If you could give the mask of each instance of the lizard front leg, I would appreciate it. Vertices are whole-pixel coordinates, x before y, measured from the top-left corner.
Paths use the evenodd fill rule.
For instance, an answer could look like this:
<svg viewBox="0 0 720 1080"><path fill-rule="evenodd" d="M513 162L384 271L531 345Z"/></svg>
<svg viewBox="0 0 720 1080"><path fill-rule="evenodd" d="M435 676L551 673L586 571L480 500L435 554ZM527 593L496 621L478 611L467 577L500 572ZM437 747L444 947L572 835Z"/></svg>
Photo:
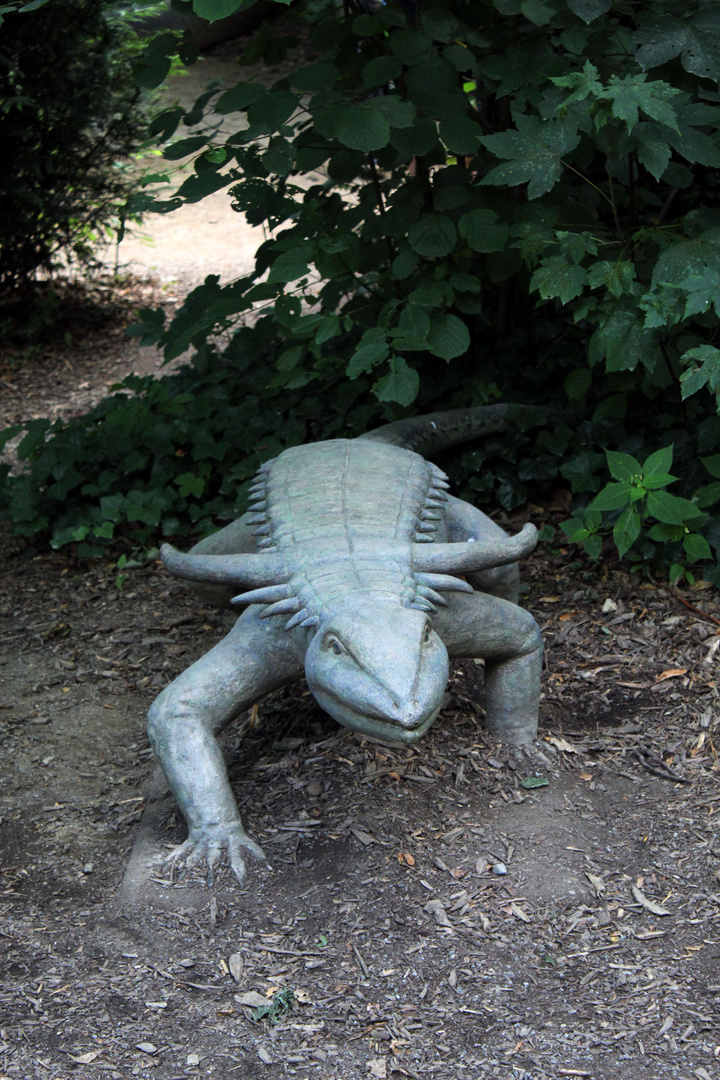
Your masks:
<svg viewBox="0 0 720 1080"><path fill-rule="evenodd" d="M445 644L451 657L481 657L485 659L486 717L485 726L505 740L518 746L530 746L537 732L543 647L539 627L530 613L506 600L480 592L471 593L454 593L448 597L447 607L441 609L433 619L433 625Z"/></svg>
<svg viewBox="0 0 720 1080"><path fill-rule="evenodd" d="M481 511L465 501L449 495L444 518L445 534L449 542L465 542L473 540L502 539L508 535L502 528ZM516 604L518 603L520 578L518 562L501 567L492 568L468 575L471 584L482 592L497 596Z"/></svg>
<svg viewBox="0 0 720 1080"><path fill-rule="evenodd" d="M243 850L264 861L262 850L246 835L228 779L223 755L214 736L242 711L255 703L260 696L289 682L302 674L302 662L293 648L293 635L285 632L275 619L259 619L259 606L249 607L222 641L169 685L154 702L148 713L148 736L189 828L188 840L173 852L169 859L190 864L206 860L210 877L225 851L236 877L242 881L246 871Z"/></svg>

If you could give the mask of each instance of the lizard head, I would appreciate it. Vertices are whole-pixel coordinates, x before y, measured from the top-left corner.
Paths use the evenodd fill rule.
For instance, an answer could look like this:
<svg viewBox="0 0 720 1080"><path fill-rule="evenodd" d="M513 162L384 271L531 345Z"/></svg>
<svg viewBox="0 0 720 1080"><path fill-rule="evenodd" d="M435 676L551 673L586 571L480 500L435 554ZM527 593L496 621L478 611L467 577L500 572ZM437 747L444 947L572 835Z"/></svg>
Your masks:
<svg viewBox="0 0 720 1080"><path fill-rule="evenodd" d="M448 657L446 649L424 612L390 603L376 604L345 609L334 614L319 626L305 656L305 669L308 686L321 707L342 725L389 744L411 744L428 729L439 713L448 678Z"/></svg>

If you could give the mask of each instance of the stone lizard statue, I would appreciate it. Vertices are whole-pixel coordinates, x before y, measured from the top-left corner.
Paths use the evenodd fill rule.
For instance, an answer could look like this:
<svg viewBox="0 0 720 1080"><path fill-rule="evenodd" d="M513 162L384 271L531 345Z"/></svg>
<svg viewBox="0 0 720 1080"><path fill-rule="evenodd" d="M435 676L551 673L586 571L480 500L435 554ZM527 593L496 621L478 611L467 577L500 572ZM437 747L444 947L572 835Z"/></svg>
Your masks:
<svg viewBox="0 0 720 1080"><path fill-rule="evenodd" d="M344 726L386 743L410 745L425 733L439 714L448 677L448 656L485 658L486 727L514 745L531 746L537 727L542 647L539 628L530 614L518 606L518 560L533 551L538 533L530 523L512 538L481 512L449 494L446 475L419 454L503 429L509 406L496 405L434 414L389 424L355 439L337 439L290 448L261 467L251 489L249 512L184 554L165 544L160 553L169 572L202 585L204 596L246 607L227 637L162 691L148 713L148 735L189 828L189 838L168 858L187 863L207 862L209 877L225 852L238 880L245 876L244 850L263 860L263 852L244 832L215 734L263 695L304 675L319 705Z"/></svg>

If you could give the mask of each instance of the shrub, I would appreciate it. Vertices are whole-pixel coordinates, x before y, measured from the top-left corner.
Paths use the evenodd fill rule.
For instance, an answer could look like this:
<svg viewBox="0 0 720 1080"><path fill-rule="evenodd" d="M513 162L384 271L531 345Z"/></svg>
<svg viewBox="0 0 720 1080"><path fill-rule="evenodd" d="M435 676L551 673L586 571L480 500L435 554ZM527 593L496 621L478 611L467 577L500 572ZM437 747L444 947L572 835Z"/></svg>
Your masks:
<svg viewBox="0 0 720 1080"><path fill-rule="evenodd" d="M117 221L131 185L124 167L140 143L146 129L139 105L140 90L131 77L132 64L137 57L137 38L113 12L113 5L101 0L35 0L30 3L0 4L0 296L7 301L9 294L27 284L39 272L49 273L70 262L87 263L108 224Z"/></svg>
<svg viewBox="0 0 720 1080"><path fill-rule="evenodd" d="M491 493L510 509L541 483L566 482L576 497L571 535L597 556L599 535L612 533L626 557L692 576L687 566L720 549L717 472L720 381L720 213L716 197L720 152L718 9L705 2L610 0L466 0L421 0L412 7L391 3L363 12L314 3L292 9L311 23L311 43L319 58L269 86L245 80L227 89L210 88L190 113L169 108L152 122L169 162L194 153L195 170L169 199L143 192L130 205L166 213L229 185L235 207L267 232L251 275L224 285L212 277L192 292L168 326L161 311L145 310L134 332L162 344L169 359L192 345L206 358L219 333L230 338L224 361L246 371L249 355L264 358L266 395L257 397L260 427L276 431L278 397L286 417L303 397L320 402L333 422L346 415L338 395L357 399L346 429L413 411L502 398L573 407L576 423L491 444L457 460L454 474L478 498ZM293 35L261 30L246 52L248 62L281 57ZM230 136L194 132L207 109L238 120ZM623 491L602 495L611 470ZM661 499L644 481L663 476ZM211 0L195 0L194 10L209 15ZM222 14L242 4L226 0ZM720 583L718 566L705 572Z"/></svg>

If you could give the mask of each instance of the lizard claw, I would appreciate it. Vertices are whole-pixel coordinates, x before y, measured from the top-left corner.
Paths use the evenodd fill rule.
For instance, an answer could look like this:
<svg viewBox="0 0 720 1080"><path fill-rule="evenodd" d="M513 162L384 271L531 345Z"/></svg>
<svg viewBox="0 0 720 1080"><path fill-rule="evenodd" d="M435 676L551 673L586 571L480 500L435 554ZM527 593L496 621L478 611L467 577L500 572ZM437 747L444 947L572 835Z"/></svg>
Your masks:
<svg viewBox="0 0 720 1080"><path fill-rule="evenodd" d="M535 766L539 766L553 771L557 769L557 755L551 747L540 748L536 741L528 741L512 747L511 756L517 767L527 766L528 762ZM549 751L549 755L545 751Z"/></svg>
<svg viewBox="0 0 720 1080"><path fill-rule="evenodd" d="M243 883L247 870L246 864L242 853L244 849L260 862L271 868L262 849L245 832L240 824L236 823L229 826L207 826L194 829L186 841L177 847L164 858L163 862L175 866L190 868L204 863L207 867L207 886L213 886L215 872L225 851L232 871L239 882Z"/></svg>

